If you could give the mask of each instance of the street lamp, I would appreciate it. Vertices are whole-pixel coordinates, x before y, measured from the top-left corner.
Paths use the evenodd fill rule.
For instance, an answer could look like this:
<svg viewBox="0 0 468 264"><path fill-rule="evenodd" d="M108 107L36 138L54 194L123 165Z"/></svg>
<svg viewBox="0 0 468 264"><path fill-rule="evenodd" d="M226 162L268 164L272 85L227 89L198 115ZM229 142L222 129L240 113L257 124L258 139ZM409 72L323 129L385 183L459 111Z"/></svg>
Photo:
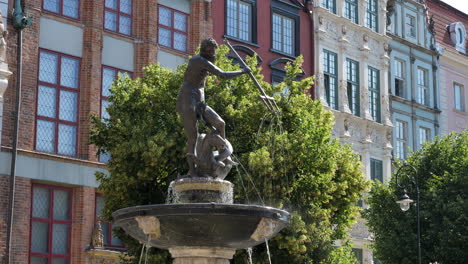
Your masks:
<svg viewBox="0 0 468 264"><path fill-rule="evenodd" d="M416 203L417 215L417 228L418 250L418 263L421 264L421 244L420 221L420 193L418 183L418 173L415 167L409 164L405 161L401 167L398 170L395 176L395 180L396 182L397 188L403 189L403 194L399 200L395 202L400 205L401 210L405 212L410 208L410 206L414 201L410 199L405 189L401 187L398 181L398 177L401 171L406 168L411 168L414 173L413 177L406 175L411 182L415 185L417 197Z"/></svg>

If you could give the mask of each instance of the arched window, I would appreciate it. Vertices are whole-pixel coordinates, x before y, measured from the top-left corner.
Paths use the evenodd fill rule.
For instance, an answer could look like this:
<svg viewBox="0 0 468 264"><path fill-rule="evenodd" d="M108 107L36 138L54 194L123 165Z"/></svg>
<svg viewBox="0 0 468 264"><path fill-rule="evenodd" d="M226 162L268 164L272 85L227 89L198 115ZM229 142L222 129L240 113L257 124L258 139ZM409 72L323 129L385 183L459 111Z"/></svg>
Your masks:
<svg viewBox="0 0 468 264"><path fill-rule="evenodd" d="M452 43L457 51L464 53L466 52L465 44L466 34L466 30L464 24L460 22L456 22L447 26L447 30L449 31L450 38L452 42Z"/></svg>

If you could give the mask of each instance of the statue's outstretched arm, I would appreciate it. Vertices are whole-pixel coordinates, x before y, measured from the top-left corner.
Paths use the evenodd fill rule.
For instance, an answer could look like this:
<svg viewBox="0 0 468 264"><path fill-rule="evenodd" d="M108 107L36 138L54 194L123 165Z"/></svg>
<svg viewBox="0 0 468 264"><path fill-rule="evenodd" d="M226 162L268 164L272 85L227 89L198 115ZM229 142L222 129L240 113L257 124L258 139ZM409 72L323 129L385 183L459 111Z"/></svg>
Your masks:
<svg viewBox="0 0 468 264"><path fill-rule="evenodd" d="M248 72L249 69L245 69L237 71L224 71L212 63L210 61L206 60L205 67L206 70L211 73L223 79L232 79L243 74Z"/></svg>

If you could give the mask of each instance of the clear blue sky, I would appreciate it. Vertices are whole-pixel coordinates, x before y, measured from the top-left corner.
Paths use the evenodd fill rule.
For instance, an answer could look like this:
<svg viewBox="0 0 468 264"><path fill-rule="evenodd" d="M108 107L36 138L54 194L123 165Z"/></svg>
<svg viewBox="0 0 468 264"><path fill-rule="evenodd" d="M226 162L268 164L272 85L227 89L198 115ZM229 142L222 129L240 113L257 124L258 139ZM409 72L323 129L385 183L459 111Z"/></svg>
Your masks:
<svg viewBox="0 0 468 264"><path fill-rule="evenodd" d="M468 0L441 0L446 3L447 3L452 6L467 14L468 14Z"/></svg>

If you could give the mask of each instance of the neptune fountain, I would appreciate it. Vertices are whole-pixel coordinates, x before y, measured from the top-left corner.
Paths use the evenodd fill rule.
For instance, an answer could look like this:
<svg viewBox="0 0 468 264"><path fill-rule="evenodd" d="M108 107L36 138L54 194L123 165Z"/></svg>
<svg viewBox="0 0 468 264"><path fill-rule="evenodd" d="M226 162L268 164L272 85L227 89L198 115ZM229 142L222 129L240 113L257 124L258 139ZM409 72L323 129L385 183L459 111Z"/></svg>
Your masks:
<svg viewBox="0 0 468 264"><path fill-rule="evenodd" d="M224 79L232 78L247 73L252 77L251 69L238 57L244 70L227 72L214 65L214 55L218 45L212 38L202 41L200 53L189 60L177 101L177 107L187 138L187 160L189 171L170 184L171 196L170 203L151 205L137 206L118 210L113 213L114 224L124 229L127 234L149 246L164 249L168 249L174 259L174 264L228 264L236 250L248 248L258 245L273 237L289 223L289 212L265 206L238 204L234 204L233 193L233 184L224 179L236 163L231 158L234 149L226 138L224 120L205 102L204 95L205 78L210 73ZM198 122L202 122L210 129L209 133L198 134ZM239 55L226 43L237 56Z"/></svg>

